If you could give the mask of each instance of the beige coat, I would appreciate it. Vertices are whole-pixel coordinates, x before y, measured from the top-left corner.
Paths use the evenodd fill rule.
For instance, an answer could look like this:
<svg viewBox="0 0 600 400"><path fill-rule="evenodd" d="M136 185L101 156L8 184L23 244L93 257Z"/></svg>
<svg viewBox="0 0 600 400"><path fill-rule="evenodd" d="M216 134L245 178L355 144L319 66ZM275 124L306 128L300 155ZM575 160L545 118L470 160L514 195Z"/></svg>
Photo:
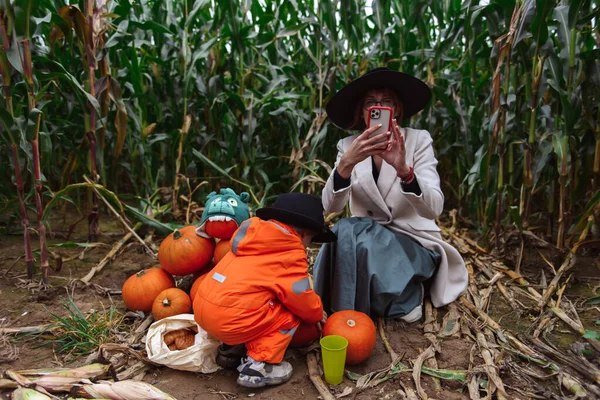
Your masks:
<svg viewBox="0 0 600 400"><path fill-rule="evenodd" d="M413 193L404 191L393 167L383 161L377 183L373 179L371 157L356 165L352 173L350 186L336 192L333 183L333 172L329 178L323 190L323 204L326 212L335 212L342 211L349 199L351 216L370 217L393 230L407 234L420 242L424 247L437 252L442 256L441 264L433 279L431 290L431 299L434 306L439 307L454 301L466 290L468 283L468 275L463 259L457 250L443 240L435 220L443 211L444 197L440 187L440 179L436 169L438 163L433 151L431 135L427 131L408 128L401 128L405 139L407 164L413 167L422 193L418 196ZM357 135L353 135L340 140L337 145L338 151L336 166Z"/></svg>

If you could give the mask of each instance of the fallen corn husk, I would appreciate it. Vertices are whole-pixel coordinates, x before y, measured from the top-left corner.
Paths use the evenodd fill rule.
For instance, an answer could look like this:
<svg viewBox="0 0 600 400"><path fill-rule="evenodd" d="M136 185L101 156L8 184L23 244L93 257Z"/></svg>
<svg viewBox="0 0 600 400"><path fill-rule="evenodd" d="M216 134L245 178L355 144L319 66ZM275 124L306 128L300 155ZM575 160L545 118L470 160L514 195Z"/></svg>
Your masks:
<svg viewBox="0 0 600 400"><path fill-rule="evenodd" d="M18 386L18 384L12 380L8 379L0 378L0 390L7 389L16 389Z"/></svg>
<svg viewBox="0 0 600 400"><path fill-rule="evenodd" d="M97 383L87 384L79 386L75 386L71 391L71 395L89 399L94 399L107 398L117 400L176 400L175 398L163 392L152 385L144 382L129 380L114 382L104 381Z"/></svg>
<svg viewBox="0 0 600 400"><path fill-rule="evenodd" d="M99 379L110 375L111 369L111 364L101 364L98 363L72 369L50 369L28 370L17 371L9 370L5 372L7 376L22 386L26 386L37 385L52 393L69 392L73 386L82 383L91 383L89 379Z"/></svg>
<svg viewBox="0 0 600 400"><path fill-rule="evenodd" d="M7 371L7 376L16 381L20 386L34 387L32 386L40 387L51 393L58 393L69 392L74 385L85 383L92 383L89 380L64 376L45 376L38 379L29 379L20 375L13 371Z"/></svg>
<svg viewBox="0 0 600 400"><path fill-rule="evenodd" d="M109 376L111 368L111 364L95 363L72 369L64 368L54 368L32 369L15 371L21 375L30 378L38 376L40 377L49 375L56 376L62 376L79 377L83 379L88 379L99 378L105 376Z"/></svg>
<svg viewBox="0 0 600 400"><path fill-rule="evenodd" d="M52 400L52 398L35 390L21 387L19 387L13 392L12 397L13 400Z"/></svg>

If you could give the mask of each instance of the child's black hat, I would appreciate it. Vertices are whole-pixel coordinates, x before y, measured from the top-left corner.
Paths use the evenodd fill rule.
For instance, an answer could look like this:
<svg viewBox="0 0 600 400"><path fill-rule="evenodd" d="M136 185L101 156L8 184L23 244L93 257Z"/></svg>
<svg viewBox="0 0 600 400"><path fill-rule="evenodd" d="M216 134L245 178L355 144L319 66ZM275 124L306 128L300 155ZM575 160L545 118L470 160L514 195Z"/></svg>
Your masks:
<svg viewBox="0 0 600 400"><path fill-rule="evenodd" d="M261 208L256 210L256 215L264 220L273 219L292 226L308 229L318 233L312 240L320 243L336 241L337 237L324 223L322 200L318 197L313 195L302 193L287 193L278 196L272 207Z"/></svg>

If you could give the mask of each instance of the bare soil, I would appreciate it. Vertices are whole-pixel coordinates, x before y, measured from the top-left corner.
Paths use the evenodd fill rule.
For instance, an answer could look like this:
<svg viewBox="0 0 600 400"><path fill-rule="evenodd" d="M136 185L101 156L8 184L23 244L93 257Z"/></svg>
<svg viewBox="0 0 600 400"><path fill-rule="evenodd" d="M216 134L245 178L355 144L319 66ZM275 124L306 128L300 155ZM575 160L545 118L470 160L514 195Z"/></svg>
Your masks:
<svg viewBox="0 0 600 400"><path fill-rule="evenodd" d="M0 236L0 324L5 327L17 327L47 324L53 319L52 314L63 316L68 314L63 305L68 294L83 313L115 306L125 313L125 308L120 295L109 296L94 286L85 287L69 285L74 279L82 277L105 256L115 242L125 233L116 221L103 217L102 231L109 234L99 238L106 246L92 248L73 261L65 262L60 271L50 270L52 288L43 291L27 283L23 258L23 236L17 233ZM315 399L319 396L309 379L305 357L301 350L293 349L288 351L286 358L294 366L294 375L290 381L280 386L258 390L247 390L236 385L236 373L232 371L221 371L208 375L178 371L163 367L151 368L144 379L178 399L223 399L246 398L269 399ZM16 360L0 364L0 370L83 365L86 357L81 357L68 364L62 354L57 354L47 338L20 338L13 340L19 352ZM91 281L106 289L119 290L127 277L143 268L155 265L157 261L145 253L139 243L131 240L120 255ZM429 346L429 341L424 337L422 325L391 321L386 325L386 333L391 346L407 365ZM454 337L440 338L441 350L436 357L439 368L465 370L483 363L476 351L474 359L470 360L472 342L459 334ZM599 284L596 255L592 254L589 259L584 257L576 267L567 295L575 304L593 296ZM492 298L489 313L514 333L524 332L532 325L533 316L522 315L510 309L502 297L495 294ZM347 398L366 399L403 399L398 390L404 386L415 388L410 372L402 374L369 390L352 394ZM421 381L427 396L439 399L468 399L468 389L456 380L436 380L423 374ZM375 350L371 357L363 364L348 368L361 375L390 365L390 357L379 337ZM523 272L533 282L539 282L544 265L532 253L523 267ZM70 221L53 220L51 226L55 228L50 243L64 243ZM86 242L86 224L82 221L69 239L75 242ZM81 253L83 248L55 248L51 249L65 258ZM595 311L581 316L587 329L593 328L599 313ZM523 384L500 371L501 376L508 386L508 393L520 398L509 387ZM578 338L564 333L557 341L565 348ZM332 389L340 394L346 386L354 387L354 383L345 377L344 383ZM437 311L440 324L445 311L445 307ZM32 236L33 247L38 248L37 236ZM188 280L179 282L183 286L190 285ZM3 398L9 398L10 392L3 392ZM154 242L159 243L161 237L156 237Z"/></svg>

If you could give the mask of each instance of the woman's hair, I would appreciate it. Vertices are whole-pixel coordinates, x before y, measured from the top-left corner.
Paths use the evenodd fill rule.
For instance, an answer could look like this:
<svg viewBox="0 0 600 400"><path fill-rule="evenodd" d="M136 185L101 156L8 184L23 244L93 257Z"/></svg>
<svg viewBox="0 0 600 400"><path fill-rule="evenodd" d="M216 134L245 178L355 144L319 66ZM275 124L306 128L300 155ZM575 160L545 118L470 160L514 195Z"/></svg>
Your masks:
<svg viewBox="0 0 600 400"><path fill-rule="evenodd" d="M354 112L354 120L348 129L358 129L364 123L366 126L366 121L364 121L363 114L363 106L367 91L362 96L359 102L357 102ZM396 109L397 115L394 116L399 124L400 124L403 118L403 105L401 100L397 93L390 89L386 88L381 90L384 91L392 97L396 105Z"/></svg>

